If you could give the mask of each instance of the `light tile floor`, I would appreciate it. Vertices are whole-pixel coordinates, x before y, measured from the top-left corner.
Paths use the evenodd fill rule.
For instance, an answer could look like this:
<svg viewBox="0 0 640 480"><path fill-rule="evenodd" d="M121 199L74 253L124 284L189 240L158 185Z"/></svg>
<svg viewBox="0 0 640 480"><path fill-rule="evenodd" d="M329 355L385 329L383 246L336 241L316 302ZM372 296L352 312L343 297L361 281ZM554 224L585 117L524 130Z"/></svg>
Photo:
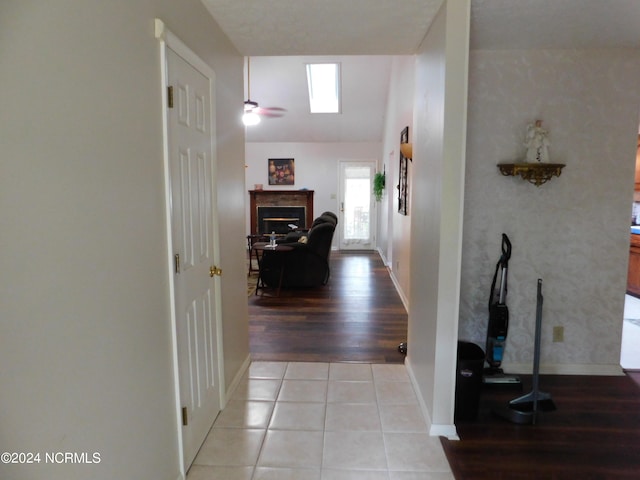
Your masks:
<svg viewBox="0 0 640 480"><path fill-rule="evenodd" d="M187 476L188 480L448 480L454 479L438 438L430 436L404 365L387 364L254 362L223 411L217 419Z"/></svg>

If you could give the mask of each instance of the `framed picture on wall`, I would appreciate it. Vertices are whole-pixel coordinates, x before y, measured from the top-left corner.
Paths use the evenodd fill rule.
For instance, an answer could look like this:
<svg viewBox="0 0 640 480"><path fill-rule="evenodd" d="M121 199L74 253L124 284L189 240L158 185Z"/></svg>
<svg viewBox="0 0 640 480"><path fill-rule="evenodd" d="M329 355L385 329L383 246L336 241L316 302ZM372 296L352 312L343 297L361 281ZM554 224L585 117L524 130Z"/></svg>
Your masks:
<svg viewBox="0 0 640 480"><path fill-rule="evenodd" d="M407 205L409 184L408 181L408 160L399 148L399 182L397 187L398 191L398 212L403 215L408 215L408 203ZM407 126L402 130L400 138L400 144L407 143L409 134L408 131L409 127Z"/></svg>
<svg viewBox="0 0 640 480"><path fill-rule="evenodd" d="M294 162L294 158L287 158L283 159L268 159L268 173L269 185L294 185L295 173Z"/></svg>

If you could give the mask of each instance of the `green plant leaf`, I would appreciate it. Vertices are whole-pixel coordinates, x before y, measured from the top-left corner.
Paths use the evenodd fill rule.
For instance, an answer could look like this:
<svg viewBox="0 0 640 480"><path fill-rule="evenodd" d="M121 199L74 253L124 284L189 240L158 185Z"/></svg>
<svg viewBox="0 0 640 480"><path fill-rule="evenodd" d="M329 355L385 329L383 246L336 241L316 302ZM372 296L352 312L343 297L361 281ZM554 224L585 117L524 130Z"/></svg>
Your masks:
<svg viewBox="0 0 640 480"><path fill-rule="evenodd" d="M380 201L382 199L383 191L385 187L385 180L386 174L379 172L377 172L374 177L373 182L373 191L376 201Z"/></svg>

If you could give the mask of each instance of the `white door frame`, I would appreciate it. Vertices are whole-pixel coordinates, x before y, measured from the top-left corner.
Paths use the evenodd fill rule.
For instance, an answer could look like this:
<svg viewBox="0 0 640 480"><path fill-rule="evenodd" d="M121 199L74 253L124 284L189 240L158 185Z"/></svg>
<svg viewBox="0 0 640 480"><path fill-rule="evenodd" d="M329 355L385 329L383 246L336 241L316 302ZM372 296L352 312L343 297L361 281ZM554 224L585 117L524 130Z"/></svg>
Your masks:
<svg viewBox="0 0 640 480"><path fill-rule="evenodd" d="M214 111L215 90L213 81L216 73L185 44L169 30L161 19L155 19L155 35L160 43L161 77L161 85L163 112L163 162L165 186L165 218L167 242L167 256L166 260L168 276L170 309L172 354L175 406L175 417L178 446L179 467L182 478L186 477L184 465L181 404L178 353L177 324L175 298L174 265L171 210L170 161L168 138L168 119L166 107L168 100L167 87L167 47L172 50L198 70L209 79L211 105L210 110ZM220 388L220 409L224 408L225 395L222 387L225 383L224 374L222 340L221 309L220 300L216 304L217 362L218 376ZM214 204L212 209L214 234L219 238L216 202L215 194L211 200ZM218 242L214 243L214 260L218 265L220 256ZM216 297L220 299L220 291L219 282L215 283ZM212 132L215 132L215 117L211 116ZM214 138L212 138L212 149L215 153ZM212 173L215 181L215 171Z"/></svg>

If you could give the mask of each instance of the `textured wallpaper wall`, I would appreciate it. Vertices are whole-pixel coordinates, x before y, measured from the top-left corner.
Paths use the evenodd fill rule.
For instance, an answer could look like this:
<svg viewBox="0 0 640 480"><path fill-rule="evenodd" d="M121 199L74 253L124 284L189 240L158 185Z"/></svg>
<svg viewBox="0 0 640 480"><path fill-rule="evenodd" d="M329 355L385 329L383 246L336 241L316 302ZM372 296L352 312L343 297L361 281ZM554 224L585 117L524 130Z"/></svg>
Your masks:
<svg viewBox="0 0 640 480"><path fill-rule="evenodd" d="M640 57L637 51L626 50L476 51L470 55L469 107L460 319L459 338L474 341L484 347L487 323L487 306L491 281L500 253L501 233L507 233L513 244L507 301L511 317L504 367L530 373L533 355L537 279L542 277L544 299L542 345L542 363L546 371L581 372L612 370L619 364L620 344L629 242L629 226L633 193L635 153L640 103ZM522 160L526 154L523 142L526 125L540 118L550 133L550 158L553 163L566 163L562 176L538 187L516 178L501 176L495 164ZM552 327L564 326L564 343L552 343Z"/></svg>

